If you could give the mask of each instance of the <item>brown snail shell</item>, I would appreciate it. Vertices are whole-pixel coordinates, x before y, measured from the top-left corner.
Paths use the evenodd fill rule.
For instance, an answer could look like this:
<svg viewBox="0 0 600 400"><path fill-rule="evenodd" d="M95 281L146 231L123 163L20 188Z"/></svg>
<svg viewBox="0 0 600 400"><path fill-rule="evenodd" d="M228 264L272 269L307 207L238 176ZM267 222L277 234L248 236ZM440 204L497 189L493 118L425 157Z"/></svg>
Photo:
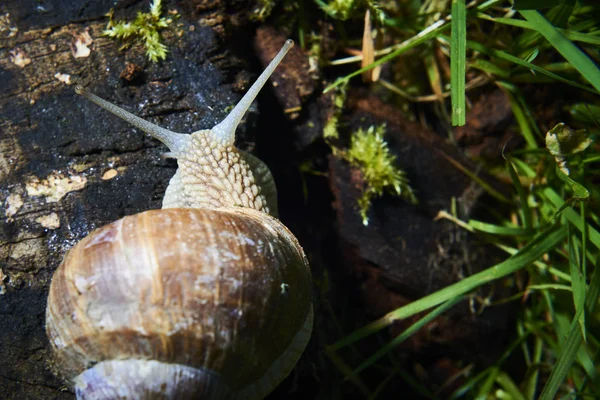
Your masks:
<svg viewBox="0 0 600 400"><path fill-rule="evenodd" d="M95 231L72 248L54 275L48 302L47 331L59 365L69 379L74 379L78 396L88 398L261 398L273 389L292 369L309 339L312 326L312 314L309 265L300 246L288 229L275 218L251 209L170 209L149 211L124 218Z"/></svg>

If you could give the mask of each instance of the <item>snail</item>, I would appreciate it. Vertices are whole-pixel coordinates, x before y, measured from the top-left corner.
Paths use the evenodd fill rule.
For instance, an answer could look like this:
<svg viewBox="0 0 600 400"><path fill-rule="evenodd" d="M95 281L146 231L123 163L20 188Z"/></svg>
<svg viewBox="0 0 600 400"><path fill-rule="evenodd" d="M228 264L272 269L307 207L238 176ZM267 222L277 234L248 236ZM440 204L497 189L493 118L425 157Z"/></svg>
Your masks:
<svg viewBox="0 0 600 400"><path fill-rule="evenodd" d="M272 175L264 163L234 146L235 130L256 96L293 44L289 39L282 49L226 118L212 129L183 134L168 131L131 114L77 86L76 92L163 142L169 149L168 156L177 159L178 169L170 181L160 210L152 210L126 217L95 230L68 251L54 275L50 286L46 316L46 329L55 363L62 376L73 384L78 399L260 399L272 391L292 370L309 341L312 329L311 275L307 259L295 236L277 219L276 190Z"/></svg>

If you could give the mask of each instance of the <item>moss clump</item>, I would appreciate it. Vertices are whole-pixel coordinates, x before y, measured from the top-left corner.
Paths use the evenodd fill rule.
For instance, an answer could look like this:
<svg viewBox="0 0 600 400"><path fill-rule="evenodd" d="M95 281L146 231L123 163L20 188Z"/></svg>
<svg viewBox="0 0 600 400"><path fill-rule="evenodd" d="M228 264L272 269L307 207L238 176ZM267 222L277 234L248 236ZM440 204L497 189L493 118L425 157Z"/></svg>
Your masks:
<svg viewBox="0 0 600 400"><path fill-rule="evenodd" d="M250 19L254 21L263 22L270 16L272 11L276 4L276 0L258 0L256 6L250 15Z"/></svg>
<svg viewBox="0 0 600 400"><path fill-rule="evenodd" d="M350 148L342 154L344 159L361 171L365 186L362 195L358 200L359 210L364 225L368 225L367 213L370 207L372 198L384 195L384 191L400 196L411 204L415 204L418 202L404 172L395 166L396 157L390 153L384 137L385 133L385 124L377 127L371 126L367 130L359 129L352 135Z"/></svg>
<svg viewBox="0 0 600 400"><path fill-rule="evenodd" d="M169 26L172 20L161 17L161 0L154 0L151 4L149 13L138 12L137 16L133 22L120 21L116 22L113 21L113 10L110 11L108 15L110 19L106 30L103 31L104 35L122 40L129 41L121 48L127 48L132 42L141 42L146 49L146 54L153 63L165 59L168 51L166 47L161 41L160 30Z"/></svg>
<svg viewBox="0 0 600 400"><path fill-rule="evenodd" d="M333 96L333 113L328 120L325 125L323 131L323 136L325 140L332 148L335 152L337 149L329 142L333 139L338 139L339 135L338 130L339 118L343 110L346 98L346 94L345 87L341 87Z"/></svg>

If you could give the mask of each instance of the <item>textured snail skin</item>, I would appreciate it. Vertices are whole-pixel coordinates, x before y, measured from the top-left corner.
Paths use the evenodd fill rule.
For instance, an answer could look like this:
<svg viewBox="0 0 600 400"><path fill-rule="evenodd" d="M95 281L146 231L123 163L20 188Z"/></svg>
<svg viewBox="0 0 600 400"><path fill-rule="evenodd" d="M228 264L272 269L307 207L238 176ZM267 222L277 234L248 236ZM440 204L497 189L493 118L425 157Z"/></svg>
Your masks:
<svg viewBox="0 0 600 400"><path fill-rule="evenodd" d="M50 288L46 318L46 329L59 373L74 384L77 399L261 399L273 390L292 370L310 339L313 318L310 269L303 251L293 234L277 218L276 188L270 170L256 157L234 148L235 129L254 98L293 43L289 41L223 122L211 129L185 134L171 132L141 119L99 98L78 85L76 92L160 140L169 147L168 157L176 158L179 166L166 191L162 208L125 217L92 232L69 251L54 275Z"/></svg>
<svg viewBox="0 0 600 400"><path fill-rule="evenodd" d="M276 191L269 169L259 160L249 154L240 151L232 145L224 144L210 139L210 130L196 132L190 135L191 142L177 157L179 167L176 173L171 179L163 201L163 208L204 208L227 207L248 207L273 215L277 215Z"/></svg>

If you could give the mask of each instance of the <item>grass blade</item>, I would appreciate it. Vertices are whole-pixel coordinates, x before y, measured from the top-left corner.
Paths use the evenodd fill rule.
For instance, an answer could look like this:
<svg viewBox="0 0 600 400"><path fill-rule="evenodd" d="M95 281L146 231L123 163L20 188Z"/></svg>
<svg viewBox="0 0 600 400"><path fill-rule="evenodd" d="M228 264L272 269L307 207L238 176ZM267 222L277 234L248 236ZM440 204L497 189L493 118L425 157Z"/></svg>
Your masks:
<svg viewBox="0 0 600 400"><path fill-rule="evenodd" d="M442 304L432 311L416 322L386 345L382 347L374 354L357 367L353 374L357 374L368 367L374 364L378 360L385 355L395 347L410 337L424 326L465 298L463 297L457 297Z"/></svg>
<svg viewBox="0 0 600 400"><path fill-rule="evenodd" d="M466 9L465 0L452 0L451 54L451 68L451 93L452 115L452 126L463 126L466 121L466 102L465 98L466 66Z"/></svg>
<svg viewBox="0 0 600 400"><path fill-rule="evenodd" d="M503 388L505 393L509 395L511 399L518 400L526 400L525 398L509 375L504 372L500 372L496 378L496 382Z"/></svg>
<svg viewBox="0 0 600 400"><path fill-rule="evenodd" d="M528 202L527 194L524 187L522 185L515 169L510 158L507 156L507 168L513 184L515 187L519 196L521 216L526 230L530 232L533 228L532 215Z"/></svg>
<svg viewBox="0 0 600 400"><path fill-rule="evenodd" d="M582 338L578 323L579 313L576 314L571 323L568 336L562 349L558 359L545 386L538 400L553 400L560 386L568 373L580 347L582 342Z"/></svg>
<svg viewBox="0 0 600 400"><path fill-rule="evenodd" d="M515 0L513 8L517 10L534 9L539 9L552 7L560 4L561 0Z"/></svg>
<svg viewBox="0 0 600 400"><path fill-rule="evenodd" d="M543 140L543 137L540 131L524 96L519 88L515 85L506 81L498 81L497 85L506 90L513 112L513 114L520 128L522 134L530 149L538 149L537 139ZM533 81L531 78L531 74L528 74L529 81ZM513 75L512 80L516 79Z"/></svg>
<svg viewBox="0 0 600 400"><path fill-rule="evenodd" d="M573 301L576 312L580 316L579 321L581 332L585 341L586 334L585 325L585 312L583 312L585 301L585 293L586 289L585 284L585 279L581 273L578 249L577 249L574 235L569 232L568 239L568 249L569 263L571 278Z"/></svg>
<svg viewBox="0 0 600 400"><path fill-rule="evenodd" d="M533 70L556 80L570 85L595 94L599 94L599 91L565 78L536 65L525 61L501 50L493 49L474 41L467 40L467 47L471 49L485 54L492 57L496 57L513 63L520 66ZM447 40L449 39L447 36L441 35L439 36Z"/></svg>
<svg viewBox="0 0 600 400"><path fill-rule="evenodd" d="M526 236L531 235L533 231L529 230L516 226L502 226L471 219L469 221L469 225L478 231L494 235L503 236Z"/></svg>
<svg viewBox="0 0 600 400"><path fill-rule="evenodd" d="M553 400L560 386L565 379L572 365L583 342L583 338L579 324L580 313L584 312L583 308L576 313L571 322L568 336L565 340L557 360L539 398L541 400ZM590 285L585 300L585 311L590 315L594 312L600 293L600 274L597 267L592 276ZM584 225L581 230L589 228L584 220ZM572 211L578 217L576 212L570 208L565 211ZM598 232L590 228L590 233ZM591 233L589 238L593 241Z"/></svg>
<svg viewBox="0 0 600 400"><path fill-rule="evenodd" d="M589 33L583 33L570 29L565 29L557 28L558 32L562 33L566 38L570 40L589 44L600 45L600 37L597 35ZM502 24L530 30L535 30L534 26L527 21L518 19L498 17L492 17L486 14L478 13L477 16L478 18Z"/></svg>
<svg viewBox="0 0 600 400"><path fill-rule="evenodd" d="M537 11L527 10L523 10L519 12L533 25L534 29L547 39L554 48L578 70L583 77L598 91L600 91L600 71L593 61L570 41L566 38L547 20Z"/></svg>
<svg viewBox="0 0 600 400"><path fill-rule="evenodd" d="M465 294L480 286L513 273L531 264L566 238L567 230L565 226L557 228L552 227L541 233L514 255L499 264L473 275L447 287L387 314L383 317L350 334L341 340L328 347L329 352L345 347L390 325L395 321L409 317L454 298Z"/></svg>
<svg viewBox="0 0 600 400"><path fill-rule="evenodd" d="M600 249L600 232L588 225L586 221L572 208L565 208L562 213L567 219L572 224L581 232L587 229L587 236L589 241L598 249ZM553 205L557 209L564 207L565 201L550 187L543 189L542 193Z"/></svg>
<svg viewBox="0 0 600 400"><path fill-rule="evenodd" d="M324 89L323 93L326 93L336 87L346 83L353 77L362 74L362 73L387 62L426 41L438 35L451 26L446 20L438 20L438 21L427 27L416 35L401 43L395 51L377 60L373 63L365 67L351 73L341 78L339 78L333 83Z"/></svg>

